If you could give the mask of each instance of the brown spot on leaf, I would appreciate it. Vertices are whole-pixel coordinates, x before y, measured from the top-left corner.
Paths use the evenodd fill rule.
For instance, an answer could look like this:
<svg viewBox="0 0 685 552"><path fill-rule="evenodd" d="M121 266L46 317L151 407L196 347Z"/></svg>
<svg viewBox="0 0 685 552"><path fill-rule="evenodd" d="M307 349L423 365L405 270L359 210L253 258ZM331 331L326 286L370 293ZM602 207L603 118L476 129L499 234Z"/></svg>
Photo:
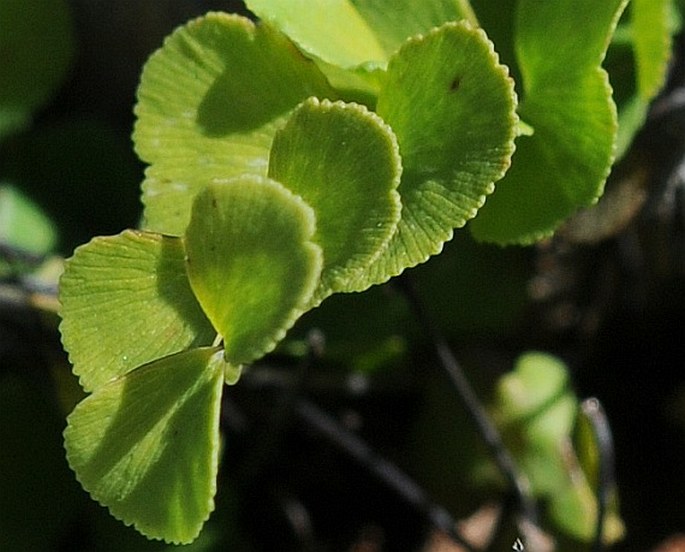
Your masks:
<svg viewBox="0 0 685 552"><path fill-rule="evenodd" d="M461 80L459 76L455 76L453 80L451 82L449 87L450 91L451 92L455 92L459 89L461 82Z"/></svg>

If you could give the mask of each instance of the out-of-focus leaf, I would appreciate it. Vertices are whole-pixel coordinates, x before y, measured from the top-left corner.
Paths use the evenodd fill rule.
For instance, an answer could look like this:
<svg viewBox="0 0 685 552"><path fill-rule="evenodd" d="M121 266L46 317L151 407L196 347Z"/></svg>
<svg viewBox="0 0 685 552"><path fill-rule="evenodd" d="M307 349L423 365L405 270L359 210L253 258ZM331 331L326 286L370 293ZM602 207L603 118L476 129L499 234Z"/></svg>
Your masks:
<svg viewBox="0 0 685 552"><path fill-rule="evenodd" d="M557 490L553 500L549 503L549 514L554 523L567 534L582 542L591 542L595 536L597 520L597 501L587 481L581 473L575 473L566 487ZM607 545L614 543L622 538L625 533L625 527L616 510L612 509L607 514L604 527L603 542Z"/></svg>
<svg viewBox="0 0 685 552"><path fill-rule="evenodd" d="M0 139L6 134L20 128L28 122L33 112L47 102L65 77L72 61L74 46L72 23L68 3L63 0L3 0L0 4L0 105Z"/></svg>
<svg viewBox="0 0 685 552"><path fill-rule="evenodd" d="M635 134L645 122L650 103L664 85L672 46L672 37L678 26L674 17L675 8L671 0L633 0L629 5L616 33L616 39L611 44L607 58L607 65L619 110L619 129L617 143L617 158L622 157L632 141Z"/></svg>
<svg viewBox="0 0 685 552"><path fill-rule="evenodd" d="M569 437L577 410L577 401L570 388L566 366L553 356L542 353L528 353L519 358L513 371L500 379L497 386L497 405L495 413L497 423L515 444L514 449L522 468L529 478L535 493L541 495L551 494L567 482L567 473L562 454L564 443Z"/></svg>
<svg viewBox="0 0 685 552"><path fill-rule="evenodd" d="M558 525L562 527L570 534L583 541L589 541L596 536L598 510L597 497L598 493L605 493L607 501L604 523L603 541L607 545L614 543L624 535L625 529L618 511L617 491L614 479L603 481L603 472L613 472L613 466L608 470L602 463L613 462L613 450L610 432L605 414L596 399L588 399L582 403L577 414L573 436L573 442L577 463L571 466L573 472L568 486L562 490L552 506L550 513ZM605 450L608 445L612 450Z"/></svg>
<svg viewBox="0 0 685 552"><path fill-rule="evenodd" d="M546 500L550 519L567 535L584 542L591 542L595 535L598 505L591 481L597 477L592 465L597 459L596 440L588 435L588 429L578 406L578 402L570 386L566 365L555 357L544 353L530 352L519 358L513 371L499 379L496 392L495 418L524 474L528 477L535 495ZM604 538L607 543L615 542L622 536L624 529L614 501L607 514ZM579 449L574 448L573 438L574 427L581 440L575 439Z"/></svg>
<svg viewBox="0 0 685 552"><path fill-rule="evenodd" d="M671 0L632 0L629 7L631 20L632 34L637 70L637 90L640 97L645 101L651 100L658 92L665 80L668 62L670 58L671 49L672 11L673 7Z"/></svg>
<svg viewBox="0 0 685 552"><path fill-rule="evenodd" d="M36 204L12 185L0 183L0 243L33 255L40 256L46 255L51 252L57 240L57 230L54 224Z"/></svg>

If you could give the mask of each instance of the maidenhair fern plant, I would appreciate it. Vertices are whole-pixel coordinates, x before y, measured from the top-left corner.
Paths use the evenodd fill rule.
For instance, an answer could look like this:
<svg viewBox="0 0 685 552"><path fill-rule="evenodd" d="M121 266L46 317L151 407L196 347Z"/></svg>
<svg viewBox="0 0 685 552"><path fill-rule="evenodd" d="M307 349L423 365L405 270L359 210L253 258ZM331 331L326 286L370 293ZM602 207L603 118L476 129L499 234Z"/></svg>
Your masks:
<svg viewBox="0 0 685 552"><path fill-rule="evenodd" d="M134 139L137 154L149 165L141 190L145 208L142 229L96 238L78 249L67 263L60 288L63 343L87 396L69 416L65 439L68 460L84 488L119 519L149 537L180 544L195 540L213 508L220 449L219 414L221 398L240 377L241 370L271 351L299 317L334 293L361 291L384 282L440 252L455 230L467 223L478 240L527 244L551 233L568 215L598 199L614 158L618 117L606 71L600 66L627 0L510 0L512 20L497 32L504 52L512 52L504 66L477 17L492 9L466 0L390 0L317 2L292 0L253 0L246 2L260 22L224 13L210 13L176 30L145 65L138 93ZM655 12L636 0L633 18ZM663 80L662 64L646 79Z"/></svg>

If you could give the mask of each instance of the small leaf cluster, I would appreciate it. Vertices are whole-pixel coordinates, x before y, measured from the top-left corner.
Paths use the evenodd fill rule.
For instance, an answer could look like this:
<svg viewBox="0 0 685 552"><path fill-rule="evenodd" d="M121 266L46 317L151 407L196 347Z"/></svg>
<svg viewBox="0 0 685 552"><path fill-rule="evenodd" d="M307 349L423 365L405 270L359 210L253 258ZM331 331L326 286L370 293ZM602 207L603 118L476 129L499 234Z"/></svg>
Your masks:
<svg viewBox="0 0 685 552"><path fill-rule="evenodd" d="M473 216L509 164L517 122L513 84L482 31L463 23L449 23L409 40L388 60L373 112L363 104L343 101L320 69L271 26L216 12L193 22L175 32L147 64L141 82L135 138L139 154L151 164L143 186L147 231L126 231L117 236L97 238L78 249L68 262L61 283L63 343L85 390L92 393L71 414L65 436L69 461L83 486L118 517L148 535L178 543L194 539L212 508L219 444L218 411L223 381L235 382L242 368L272 350L296 319L332 293L358 291L385 280L439 251L454 229ZM417 86L425 65L436 67L432 84Z"/></svg>
<svg viewBox="0 0 685 552"><path fill-rule="evenodd" d="M298 318L334 293L362 291L391 278L439 253L456 229L469 223L476 238L503 243L528 243L550 233L570 212L597 199L613 159L618 117L602 60L626 0L543 3L533 0L517 1L516 84L467 2L345 1L330 3L247 1L260 22L224 13L210 13L177 29L144 66L136 104L135 149L148 166L143 184L144 228L93 239L68 259L60 287L62 341L87 396L69 416L65 437L68 461L85 489L116 516L149 537L182 544L195 539L213 508L220 445L219 412L224 383L235 384L243 368L273 350ZM561 49L557 37L569 38Z"/></svg>
<svg viewBox="0 0 685 552"><path fill-rule="evenodd" d="M528 476L534 495L547 501L547 513L557 528L581 542L591 542L597 529L597 494L600 484L598 480L599 446L592 428L571 387L568 369L558 358L541 352L528 352L517 359L513 370L501 378L497 385L492 408L493 415L523 472ZM614 543L623 536L625 529L618 513L618 503L614 488L609 488L611 500L608 504L602 539L606 544Z"/></svg>

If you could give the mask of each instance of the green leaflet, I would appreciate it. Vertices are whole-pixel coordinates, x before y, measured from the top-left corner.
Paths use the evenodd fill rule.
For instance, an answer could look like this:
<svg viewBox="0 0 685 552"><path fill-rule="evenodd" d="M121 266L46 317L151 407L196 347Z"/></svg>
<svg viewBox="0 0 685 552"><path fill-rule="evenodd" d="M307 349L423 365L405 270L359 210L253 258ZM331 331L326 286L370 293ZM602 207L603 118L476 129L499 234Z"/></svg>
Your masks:
<svg viewBox="0 0 685 552"><path fill-rule="evenodd" d="M240 375L240 363L252 361L272 348L306 306L319 280L322 260L319 246L309 241L315 230L314 213L302 200L277 183L262 177L245 175L228 183L208 185L195 199L191 221L184 239L131 230L114 237L97 238L78 249L67 264L61 283L63 342L85 389L94 392L71 413L64 439L69 461L83 487L117 517L149 537L182 544L194 540L213 508L218 452L218 417L222 382L234 383ZM224 348L194 348L210 342L216 333L207 316L224 338Z"/></svg>
<svg viewBox="0 0 685 552"><path fill-rule="evenodd" d="M65 434L69 460L84 487L116 515L148 536L179 543L193 541L212 508L218 444L218 413L221 384L237 382L242 367L272 350L301 314L335 292L359 291L388 279L440 252L455 230L469 222L476 238L503 243L527 243L548 234L574 210L597 199L613 159L617 116L602 63L610 36L627 1L520 0L515 6L516 38L506 44L522 80L520 113L533 134L521 137L512 169L482 207L509 167L520 126L513 82L465 0L331 0L324 2L251 0L247 3L263 21L256 25L242 17L213 12L176 30L146 64L139 89L134 138L139 156L150 164L143 187L146 227L179 238L132 231L94 241L76 250L61 281L63 342L85 389L94 393L74 410ZM566 530L584 540L595 505L590 482L571 474L558 450L567 445L577 406L563 364L545 355L527 355L500 384L496 415L512 439L536 493L549 499L551 516ZM653 95L663 62L648 63L662 46L641 19L636 25L641 91ZM219 333L224 349L206 347ZM636 16L647 5L636 0Z"/></svg>
<svg viewBox="0 0 685 552"><path fill-rule="evenodd" d="M649 101L659 92L666 78L667 68L671 50L671 39L670 32L673 26L671 22L671 12L673 8L671 0L632 0L630 4L630 10L632 32L637 70L637 92L642 100Z"/></svg>
<svg viewBox="0 0 685 552"><path fill-rule="evenodd" d="M606 65L610 75L619 112L619 130L617 142L617 157L621 157L630 145L635 134L644 123L649 105L665 82L672 43L672 35L677 31L677 25L674 19L674 8L672 0L632 0L629 5L616 32L616 37L609 49Z"/></svg>
<svg viewBox="0 0 685 552"><path fill-rule="evenodd" d="M379 284L441 251L444 242L452 238L454 228L462 226L475 215L509 165L517 123L515 112L516 98L506 68L499 64L491 43L482 31L461 23L448 23L424 35L409 40L390 61L377 109L378 113L390 126L396 134L402 156L403 172L399 190L402 201L402 216L396 232L386 250L369 269L368 280Z"/></svg>
<svg viewBox="0 0 685 552"><path fill-rule="evenodd" d="M210 344L215 336L214 330L202 311L190 288L185 271L183 246L180 239L143 232L126 231L116 236L94 238L91 242L76 249L74 256L66 262L65 271L60 281L61 325L62 342L85 391L92 391L110 380L146 363L190 347Z"/></svg>
<svg viewBox="0 0 685 552"><path fill-rule="evenodd" d="M209 182L222 181L246 173L266 175L270 147L274 132L282 125L288 112L308 96L334 97L334 93L317 67L302 56L285 37L267 25L255 25L246 18L222 13L211 13L189 23L175 31L146 63L138 92L134 138L137 154L150 164L143 187L146 227L152 230L180 236L188 224L193 196Z"/></svg>
<svg viewBox="0 0 685 552"><path fill-rule="evenodd" d="M333 0L315 3L305 0L287 0L283 1L265 0L248 0L246 4L257 16L278 28L292 40L306 54L340 67L349 68L368 62L382 62L387 59L387 55L369 24L349 0Z"/></svg>
<svg viewBox="0 0 685 552"><path fill-rule="evenodd" d="M452 22L411 40L392 57L386 74L375 83L380 87L378 113L397 135L405 169L399 191L402 196L402 218L384 253L380 254L397 208L388 203L388 191L395 179L387 170L399 171L399 160L388 160L388 140L380 135L393 133L369 112L362 116L360 106L328 109L328 114L309 118L302 107L272 147L269 175L301 194L317 211L319 234L327 236L326 265L321 286L312 303L316 304L331 292L358 290L382 282L438 252L455 229L474 216L508 166L517 122L513 84L482 31ZM195 193L211 182L223 182L239 173L261 174L261 163L266 161L272 135L287 122L284 114L277 123L254 132L265 138L259 162L230 167L229 157L252 145L253 132L228 134L224 143L209 144L195 131L176 133L170 147L138 131L156 122L162 137L167 126L178 124L178 118L156 120L145 113L152 103L142 92L168 85L171 93L179 94L172 83L152 80L163 60L174 59L162 67L178 65L171 54L175 40L187 40L206 28L228 35L221 41L244 40L243 19L212 16L178 30L159 53L154 55L144 73L135 138L142 156L152 162L144 188L148 223L158 214L165 232L175 233L187 223L187 208ZM372 217L381 224L370 232L371 224L353 227L365 218L355 210L344 210L353 219L336 221L327 214L342 204L330 197L324 204L311 196L315 185L330 188L335 176L335 189L350 189L347 205L363 206L353 193L376 179L377 198L386 205ZM349 140L347 149L334 152L330 147L343 131L335 127L342 121L346 129L357 128L359 145ZM172 110L189 114L195 112L188 90ZM340 171L346 162L332 154L345 154L349 163L364 154L367 176L357 164ZM248 117L225 110L226 126L247 121ZM309 176L309 196L302 191L303 171L317 170ZM224 99L234 94L250 96L251 90L228 88ZM261 96L266 114L272 112L274 98ZM346 228L348 245L340 249L340 228ZM154 155L164 152L157 163L145 153L151 144ZM365 236L354 249L349 247L353 236ZM276 36L266 26L252 32ZM235 67L230 65L230 82L236 81ZM222 160L210 153L220 145ZM159 186L152 184L152 174L160 174ZM365 206L367 215L381 204ZM185 170L184 183L175 177ZM382 139L369 146L376 133ZM364 264L372 266L365 274L361 269ZM282 41L278 46L293 50ZM338 235L331 241L333 228Z"/></svg>
<svg viewBox="0 0 685 552"><path fill-rule="evenodd" d="M467 0L349 0L369 24L385 50L390 55L394 54L408 38L429 32L433 28L452 21L466 20L475 27L478 23L468 1Z"/></svg>
<svg viewBox="0 0 685 552"><path fill-rule="evenodd" d="M68 3L63 0L3 0L0 4L0 76L0 137L25 125L35 110L46 103L65 77L73 57L73 28Z"/></svg>
<svg viewBox="0 0 685 552"><path fill-rule="evenodd" d="M69 416L64 435L68 461L84 488L99 502L108 507L113 515L128 525L132 524L146 536L175 543L190 543L199 533L214 506L219 444L219 415L224 363L218 348L202 348L174 355L141 367L107 383L81 402Z"/></svg>
<svg viewBox="0 0 685 552"><path fill-rule="evenodd" d="M566 0L551 3L540 0L521 0L518 4L516 19L516 50L523 81L523 96L519 111L523 120L534 128L534 135L519 138L511 169L470 226L475 238L502 243L530 243L553 232L562 221L580 207L593 203L601 194L614 157L614 146L617 126L616 111L606 73L601 67L609 39L628 0L609 0L605 2Z"/></svg>
<svg viewBox="0 0 685 552"><path fill-rule="evenodd" d="M324 260L321 282L313 300L315 304L334 292L360 291L372 284L365 280L365 270L385 247L393 234L400 218L401 202L396 189L400 182L401 164L397 142L392 131L379 117L356 104L334 103L312 99L302 104L294 113L284 128L276 134L270 159L269 176L282 183L290 190L301 197L314 209L317 219L315 241L323 248Z"/></svg>
<svg viewBox="0 0 685 552"><path fill-rule="evenodd" d="M312 58L325 74L342 98L363 103L372 109L381 87L383 71L389 59L408 38L425 32L446 22L466 18L476 25L476 20L467 0L345 0L329 0L325 2L309 2L305 0L247 0L246 5L258 16L286 34L304 54Z"/></svg>
<svg viewBox="0 0 685 552"><path fill-rule="evenodd" d="M191 219L185 235L187 273L192 288L205 313L223 339L226 361L233 365L248 363L270 351L305 309L318 283L323 260L320 248L311 241L315 231L315 215L311 208L301 199L276 182L256 175L245 175L227 183L211 184L199 193L194 202Z"/></svg>
<svg viewBox="0 0 685 552"><path fill-rule="evenodd" d="M458 20L466 17L475 22L474 16L466 1L460 0L341 0L313 3L306 0L246 0L247 7L262 19L268 21L287 35L308 55L330 64L347 69L367 64L384 66L390 57L407 38L425 32L448 21Z"/></svg>

